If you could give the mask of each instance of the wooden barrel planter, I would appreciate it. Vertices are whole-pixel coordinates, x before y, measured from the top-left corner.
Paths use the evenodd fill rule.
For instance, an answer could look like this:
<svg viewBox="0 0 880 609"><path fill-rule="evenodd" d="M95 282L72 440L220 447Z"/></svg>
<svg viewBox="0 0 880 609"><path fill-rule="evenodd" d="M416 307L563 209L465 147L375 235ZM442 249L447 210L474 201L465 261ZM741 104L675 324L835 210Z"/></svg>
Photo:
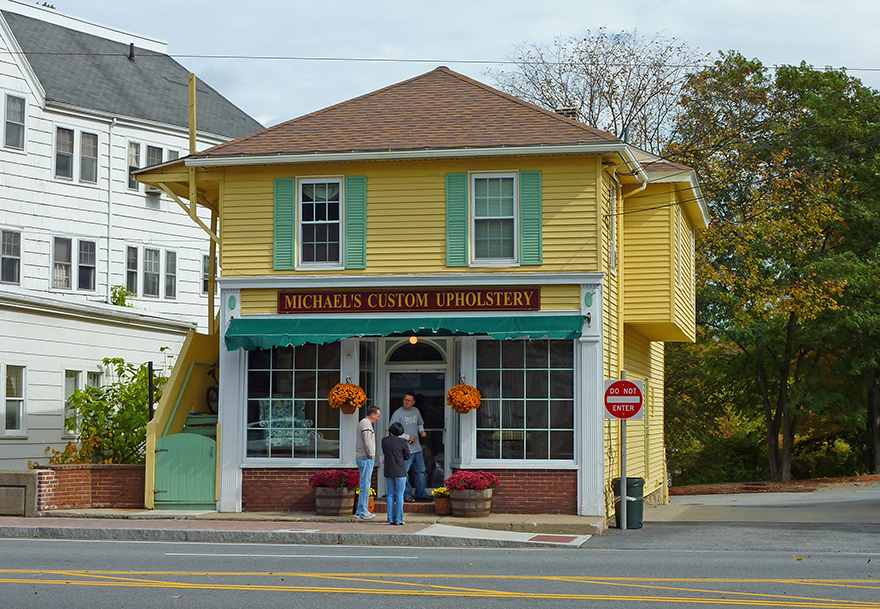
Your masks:
<svg viewBox="0 0 880 609"><path fill-rule="evenodd" d="M491 505L493 489L489 488L484 490L450 490L450 503L453 516L470 518L483 517L489 517L491 510Z"/></svg>
<svg viewBox="0 0 880 609"><path fill-rule="evenodd" d="M352 514L355 505L356 495L353 489L341 488L316 487L315 490L315 510L317 515L339 516Z"/></svg>
<svg viewBox="0 0 880 609"><path fill-rule="evenodd" d="M451 505L449 497L434 497L435 513L438 515L451 515Z"/></svg>

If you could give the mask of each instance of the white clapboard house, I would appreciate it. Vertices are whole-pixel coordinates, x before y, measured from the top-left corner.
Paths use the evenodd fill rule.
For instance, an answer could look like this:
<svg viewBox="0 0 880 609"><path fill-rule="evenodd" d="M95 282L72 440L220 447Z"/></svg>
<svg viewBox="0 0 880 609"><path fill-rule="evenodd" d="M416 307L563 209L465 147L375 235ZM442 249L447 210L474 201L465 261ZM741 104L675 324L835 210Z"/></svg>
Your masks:
<svg viewBox="0 0 880 609"><path fill-rule="evenodd" d="M86 22L37 5L0 0L0 113L3 118L0 151L0 463L0 470L28 468L28 461L48 462L47 446L60 450L72 437L64 425L66 399L77 387L103 383L101 359L116 356L137 364L152 360L162 365L162 346L176 354L189 329L207 326L209 239L172 199L133 180L132 171L187 155L189 151L189 71L168 55L166 43ZM205 83L197 80L197 150L257 131L263 127ZM129 290L128 308L112 303L120 285Z"/></svg>

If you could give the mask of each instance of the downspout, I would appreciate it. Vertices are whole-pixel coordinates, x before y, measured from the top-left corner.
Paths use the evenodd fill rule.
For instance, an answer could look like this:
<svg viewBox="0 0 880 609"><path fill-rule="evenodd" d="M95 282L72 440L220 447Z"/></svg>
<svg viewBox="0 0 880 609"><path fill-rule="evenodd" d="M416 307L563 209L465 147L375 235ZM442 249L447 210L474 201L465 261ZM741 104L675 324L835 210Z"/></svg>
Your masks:
<svg viewBox="0 0 880 609"><path fill-rule="evenodd" d="M109 124L108 131L108 179L107 188L108 210L107 216L106 239L107 258L106 265L106 302L111 304L111 264L112 260L111 237L111 232L113 221L112 192L112 149L113 129L117 123L117 118L114 116Z"/></svg>

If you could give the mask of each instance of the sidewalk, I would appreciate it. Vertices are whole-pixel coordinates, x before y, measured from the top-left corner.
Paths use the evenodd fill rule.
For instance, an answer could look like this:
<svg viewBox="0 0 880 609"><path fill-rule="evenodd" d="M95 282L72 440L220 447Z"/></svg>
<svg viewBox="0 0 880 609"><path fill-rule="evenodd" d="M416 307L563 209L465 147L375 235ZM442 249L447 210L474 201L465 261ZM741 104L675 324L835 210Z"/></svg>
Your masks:
<svg viewBox="0 0 880 609"><path fill-rule="evenodd" d="M407 514L405 526L389 526L383 514L378 514L374 520L361 521L349 516L329 517L306 513L219 513L210 511L122 510L84 509L45 512L35 518L0 516L0 538L93 539L245 543L270 543L340 545L389 545L443 547L580 547L593 535L607 530L605 519L562 515L493 514L486 518L461 518L422 514Z"/></svg>

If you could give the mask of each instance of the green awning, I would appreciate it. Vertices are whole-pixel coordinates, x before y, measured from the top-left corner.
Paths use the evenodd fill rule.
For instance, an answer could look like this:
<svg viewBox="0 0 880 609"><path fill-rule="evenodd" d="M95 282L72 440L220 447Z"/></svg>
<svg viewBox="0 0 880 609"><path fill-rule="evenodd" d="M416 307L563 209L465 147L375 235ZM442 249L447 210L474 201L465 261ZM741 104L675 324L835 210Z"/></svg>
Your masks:
<svg viewBox="0 0 880 609"><path fill-rule="evenodd" d="M401 335L438 336L469 335L487 335L498 340L522 338L536 338L573 339L581 336L585 316L578 315L547 315L507 316L500 314L492 317L360 318L324 318L302 317L232 319L225 336L226 349L232 350L243 349L247 350L266 349L276 346L299 346L307 343L322 344L353 337Z"/></svg>

